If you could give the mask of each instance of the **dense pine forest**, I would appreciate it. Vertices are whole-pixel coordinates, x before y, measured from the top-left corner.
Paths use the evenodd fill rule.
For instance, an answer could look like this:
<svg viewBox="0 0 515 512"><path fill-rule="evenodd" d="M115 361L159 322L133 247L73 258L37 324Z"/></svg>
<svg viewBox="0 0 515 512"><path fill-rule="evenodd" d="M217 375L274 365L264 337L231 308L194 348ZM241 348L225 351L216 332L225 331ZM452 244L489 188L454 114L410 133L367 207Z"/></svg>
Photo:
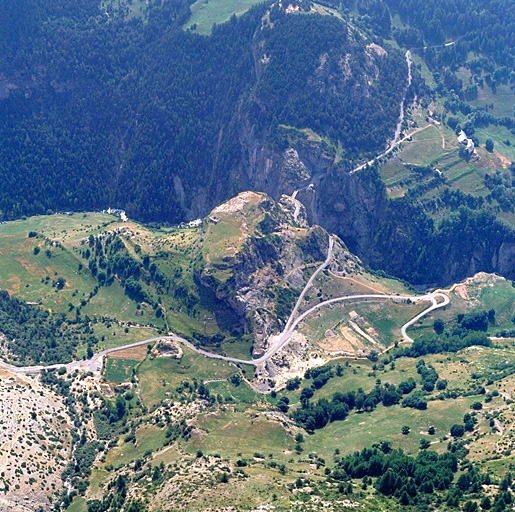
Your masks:
<svg viewBox="0 0 515 512"><path fill-rule="evenodd" d="M281 9L272 9L269 26L260 26L266 6L258 6L243 16L215 28L210 38L182 30L181 26L189 14L187 2L171 2L150 7L147 19L128 19L114 12L102 11L96 2L79 0L63 6L39 2L19 4L5 3L10 23L3 24L0 45L7 50L2 55L0 137L2 141L0 190L10 192L2 195L0 207L4 218L66 209L77 210L102 208L115 204L141 220L179 222L189 215L203 214L216 203L253 184L249 160L255 145L281 150L287 147L288 139L280 125L314 129L318 134L340 141L349 157L381 150L394 128L401 88L396 86L404 76L402 55L394 50L384 58L371 58L359 33L349 32L344 22L328 16L287 16ZM348 54L353 77L342 76L341 59ZM376 74L378 78L367 85L366 77ZM324 67L319 63L328 56Z"/></svg>
<svg viewBox="0 0 515 512"><path fill-rule="evenodd" d="M406 105L415 98L427 105L438 97L448 113L445 124L455 131L463 129L477 141L475 130L490 126L515 131L514 115L499 115L490 108L473 103L481 89L514 85L514 22L506 15L510 2L489 0L476 5L457 0L414 3L390 0L294 2L295 15L271 2L257 5L245 14L215 26L208 37L183 28L191 13L191 0L150 2L141 16L129 17L122 6L87 0L74 0L63 5L39 1L3 2L7 21L0 29L0 104L0 214L3 219L66 210L76 211L120 207L137 220L176 223L205 215L213 206L245 189L261 190L277 198L300 187L308 174L284 177L284 150L295 146L311 174L331 175L318 197L317 221L338 234L366 263L418 284L448 282L479 270L498 271L511 278L508 247L515 239L511 228L498 219L500 214L513 212L513 181L510 173L484 176L489 195L465 193L450 187L440 175L426 181L423 168L418 172L420 181L402 197L387 199L386 188L374 169L359 179L363 190L376 205L366 221L353 205L354 222L330 219L331 207L355 201L359 192L347 190L345 197L334 197L331 192L345 188L345 175L354 165L382 151L393 136L406 83L405 49L410 49L427 63L436 84L432 89L415 66ZM485 238L493 242L471 257ZM318 8L322 5L335 10L322 16ZM444 192L423 199L439 187Z"/></svg>

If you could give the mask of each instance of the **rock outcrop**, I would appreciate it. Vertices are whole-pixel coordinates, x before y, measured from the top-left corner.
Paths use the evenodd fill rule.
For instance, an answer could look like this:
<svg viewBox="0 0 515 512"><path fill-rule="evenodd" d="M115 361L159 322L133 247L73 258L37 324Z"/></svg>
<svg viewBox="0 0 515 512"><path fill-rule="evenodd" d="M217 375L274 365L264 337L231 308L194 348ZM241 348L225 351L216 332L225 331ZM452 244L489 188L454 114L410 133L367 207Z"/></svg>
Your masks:
<svg viewBox="0 0 515 512"><path fill-rule="evenodd" d="M278 204L265 194L250 192L244 192L213 210L208 217L207 229L197 256L196 267L196 280L215 293L216 297L232 309L241 320L245 330L254 336L254 355L257 356L265 351L269 336L283 327L298 297L314 268L326 259L330 234L319 226L308 227L304 207L285 195ZM337 241L333 250L335 265L341 269L358 267L359 261L349 253L341 241ZM299 209L295 220L295 208Z"/></svg>

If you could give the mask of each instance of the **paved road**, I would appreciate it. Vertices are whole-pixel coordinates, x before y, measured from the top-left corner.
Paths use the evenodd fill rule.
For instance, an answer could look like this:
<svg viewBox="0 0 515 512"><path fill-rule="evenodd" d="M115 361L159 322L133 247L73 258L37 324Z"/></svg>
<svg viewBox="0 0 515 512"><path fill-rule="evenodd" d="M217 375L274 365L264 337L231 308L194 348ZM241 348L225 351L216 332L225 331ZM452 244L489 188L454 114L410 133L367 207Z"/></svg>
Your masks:
<svg viewBox="0 0 515 512"><path fill-rule="evenodd" d="M305 286L298 298L294 307L286 323L285 330L289 328L294 318L297 314L298 310L307 291L311 286L313 282L317 276L330 262L332 257L332 253L334 245L334 240L332 236L329 237L328 253L326 259L315 271L311 276Z"/></svg>
<svg viewBox="0 0 515 512"><path fill-rule="evenodd" d="M411 55L411 51L407 49L405 56L408 68L408 78L407 83L400 105L400 110L399 119L395 131L394 138L388 147L381 153L370 160L358 166L349 172L350 175L354 174L375 163L376 161L389 154L395 147L399 143L402 127L404 120L404 104L407 92L412 82L412 73L411 69L412 65Z"/></svg>
<svg viewBox="0 0 515 512"><path fill-rule="evenodd" d="M121 350L135 347L147 344L151 344L159 340L171 338L168 336L162 336L148 339L118 347L113 347L102 351L93 355L92 359L74 361L70 363L63 364L43 365L28 366L24 367L19 367L0 361L0 367L14 373L36 374L44 370L58 369L64 367L69 371L72 371L79 368L88 369L92 371L98 371L102 365L101 361L102 357L110 353Z"/></svg>
<svg viewBox="0 0 515 512"><path fill-rule="evenodd" d="M429 294L418 296L410 296L379 294L362 294L348 295L337 297L323 301L313 306L298 316L298 310L305 295L316 277L330 262L334 245L334 238L329 237L328 253L325 261L315 270L302 291L288 319L284 329L279 335L272 337L276 339L267 352L258 358L249 360L245 360L217 354L198 348L186 339L176 335L172 335L151 338L118 347L109 348L93 355L92 359L76 361L67 364L41 365L22 367L16 367L0 360L0 367L14 373L36 374L44 370L56 369L64 367L70 372L80 368L91 371L100 371L102 366L102 358L110 353L143 345L152 344L161 340L172 340L180 343L199 354L213 359L217 359L235 363L246 364L257 366L267 361L287 344L299 323L318 309L340 302L368 300L393 300L399 302L415 302L428 301L433 304L401 327L401 334L405 341L413 342L412 338L406 333L407 328L432 311L446 305L450 302L449 298L445 293L438 291ZM438 299L442 299L439 303Z"/></svg>

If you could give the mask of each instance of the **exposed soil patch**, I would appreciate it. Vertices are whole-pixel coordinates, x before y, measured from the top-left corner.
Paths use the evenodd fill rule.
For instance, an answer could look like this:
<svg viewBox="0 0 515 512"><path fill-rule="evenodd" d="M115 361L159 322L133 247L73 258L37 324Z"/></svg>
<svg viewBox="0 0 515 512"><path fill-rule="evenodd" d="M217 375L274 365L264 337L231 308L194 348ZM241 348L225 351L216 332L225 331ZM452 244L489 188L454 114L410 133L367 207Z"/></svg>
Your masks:
<svg viewBox="0 0 515 512"><path fill-rule="evenodd" d="M113 352L109 354L109 358L114 359L125 359L138 361L142 361L145 359L147 352L147 348L144 344L140 346L134 347L118 351Z"/></svg>
<svg viewBox="0 0 515 512"><path fill-rule="evenodd" d="M456 294L457 295L461 298L465 300L469 300L470 299L467 288L465 284L461 284L457 286L456 286L455 290L454 290Z"/></svg>
<svg viewBox="0 0 515 512"><path fill-rule="evenodd" d="M503 169L506 169L510 167L511 163L511 161L504 156L500 154L498 154L496 155L500 162Z"/></svg>

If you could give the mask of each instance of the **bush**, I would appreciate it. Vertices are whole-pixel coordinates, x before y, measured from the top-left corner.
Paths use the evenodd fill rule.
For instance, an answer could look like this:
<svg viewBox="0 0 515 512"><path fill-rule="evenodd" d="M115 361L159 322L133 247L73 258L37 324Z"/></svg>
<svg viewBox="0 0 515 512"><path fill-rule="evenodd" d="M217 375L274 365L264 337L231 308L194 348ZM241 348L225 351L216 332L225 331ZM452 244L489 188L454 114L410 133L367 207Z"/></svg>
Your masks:
<svg viewBox="0 0 515 512"><path fill-rule="evenodd" d="M450 432L451 436L456 437L461 437L463 436L465 432L465 428L464 425L461 425L455 424L451 427Z"/></svg>
<svg viewBox="0 0 515 512"><path fill-rule="evenodd" d="M297 377L293 379L289 379L286 383L286 388L288 391L292 391L297 389L300 387L301 381L299 378L300 377Z"/></svg>
<svg viewBox="0 0 515 512"><path fill-rule="evenodd" d="M438 379L436 386L437 390L439 390L441 391L446 389L447 387L447 380L443 379L439 380Z"/></svg>
<svg viewBox="0 0 515 512"><path fill-rule="evenodd" d="M421 450L425 450L429 448L431 443L428 440L422 439L420 441L419 449Z"/></svg>

